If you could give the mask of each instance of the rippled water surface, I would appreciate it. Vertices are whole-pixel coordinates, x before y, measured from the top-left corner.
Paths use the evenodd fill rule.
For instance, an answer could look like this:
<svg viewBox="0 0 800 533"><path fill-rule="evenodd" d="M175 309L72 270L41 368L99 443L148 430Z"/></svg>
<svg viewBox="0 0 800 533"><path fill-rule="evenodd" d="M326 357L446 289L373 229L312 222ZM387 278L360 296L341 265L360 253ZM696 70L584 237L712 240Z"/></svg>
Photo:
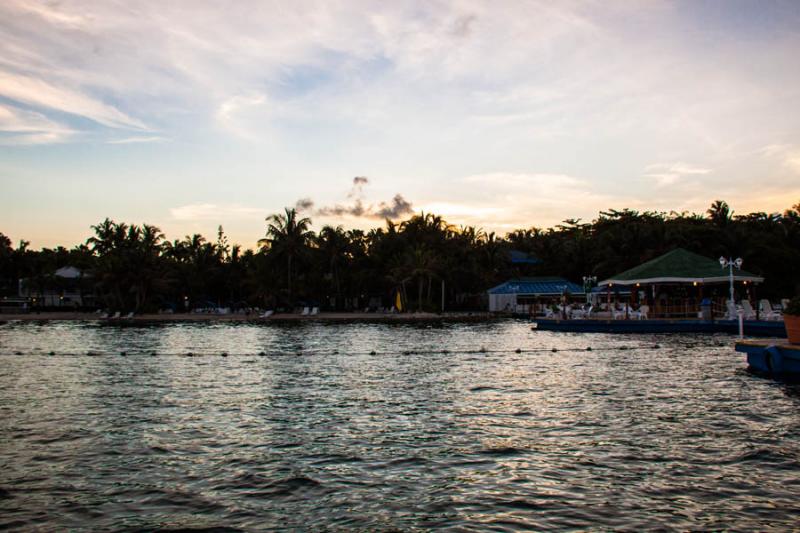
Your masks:
<svg viewBox="0 0 800 533"><path fill-rule="evenodd" d="M10 323L0 328L0 527L48 530L133 530L225 528L232 530L299 529L401 530L447 528L455 530L582 529L784 529L797 527L800 504L800 396L797 388L746 374L743 356L733 351L731 337L689 336L623 336L534 332L525 321L482 324L419 325L381 324L173 324L145 327L122 327L67 323Z"/></svg>

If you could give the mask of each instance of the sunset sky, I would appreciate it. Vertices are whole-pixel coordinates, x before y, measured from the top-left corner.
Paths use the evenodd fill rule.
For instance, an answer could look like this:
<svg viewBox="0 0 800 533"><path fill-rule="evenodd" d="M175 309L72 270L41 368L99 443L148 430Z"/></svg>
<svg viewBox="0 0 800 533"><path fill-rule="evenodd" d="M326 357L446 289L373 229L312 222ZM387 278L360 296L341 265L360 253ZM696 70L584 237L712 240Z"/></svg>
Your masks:
<svg viewBox="0 0 800 533"><path fill-rule="evenodd" d="M800 201L800 5L799 1L575 2L357 2L34 1L3 0L0 13L0 231L14 240L29 239L34 247L77 244L91 235L89 226L109 217L119 221L157 224L171 239L198 232L213 238L220 223L233 241L251 247L265 232L264 216L300 202L317 227L325 223L364 228L382 224L382 216L433 210L454 224L471 224L501 233L517 227L548 227L568 218L593 219L604 208L703 212L714 199L725 199L736 212L781 211Z"/></svg>

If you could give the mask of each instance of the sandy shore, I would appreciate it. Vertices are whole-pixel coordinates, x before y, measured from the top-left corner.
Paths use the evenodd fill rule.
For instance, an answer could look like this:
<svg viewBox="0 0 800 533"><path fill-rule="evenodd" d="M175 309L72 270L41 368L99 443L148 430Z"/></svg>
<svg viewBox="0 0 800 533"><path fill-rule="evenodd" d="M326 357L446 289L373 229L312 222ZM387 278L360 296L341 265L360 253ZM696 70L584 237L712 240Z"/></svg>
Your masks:
<svg viewBox="0 0 800 533"><path fill-rule="evenodd" d="M87 321L109 323L200 322L248 322L259 323L278 322L321 321L344 322L350 321L363 322L454 321L483 321L494 320L499 317L486 312L480 313L412 313L392 314L370 313L322 313L312 316L286 313L275 314L268 318L261 318L256 315L234 314L223 315L183 313L175 314L149 314L137 315L131 318L111 319L101 319L98 315L91 313L63 312L12 314L0 314L0 322L15 321Z"/></svg>

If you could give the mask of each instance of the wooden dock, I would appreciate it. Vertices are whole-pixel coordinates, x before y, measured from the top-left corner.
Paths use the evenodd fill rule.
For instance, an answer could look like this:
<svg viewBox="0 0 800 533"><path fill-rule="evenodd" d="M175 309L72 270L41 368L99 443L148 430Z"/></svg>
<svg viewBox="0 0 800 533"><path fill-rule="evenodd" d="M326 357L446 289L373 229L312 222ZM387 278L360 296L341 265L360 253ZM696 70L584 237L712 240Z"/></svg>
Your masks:
<svg viewBox="0 0 800 533"><path fill-rule="evenodd" d="M746 354L748 364L751 370L767 374L800 377L800 345L788 343L786 339L773 339L771 340L746 340L740 341L735 344L736 351Z"/></svg>

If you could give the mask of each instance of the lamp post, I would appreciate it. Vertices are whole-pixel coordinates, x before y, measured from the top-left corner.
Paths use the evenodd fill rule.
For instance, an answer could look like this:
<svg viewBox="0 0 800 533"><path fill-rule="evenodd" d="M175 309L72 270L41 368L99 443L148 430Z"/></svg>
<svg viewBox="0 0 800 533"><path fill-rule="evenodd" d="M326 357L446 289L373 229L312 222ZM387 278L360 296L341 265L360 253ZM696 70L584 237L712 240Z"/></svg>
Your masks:
<svg viewBox="0 0 800 533"><path fill-rule="evenodd" d="M734 259L730 258L720 257L719 262L723 269L727 267L729 270L729 274L730 296L731 308L735 308L734 293L734 283L733 268L735 267L740 270L743 262L741 258ZM743 313L740 309L737 313L738 314L739 332L739 338L742 339L744 331L743 317Z"/></svg>
<svg viewBox="0 0 800 533"><path fill-rule="evenodd" d="M720 257L719 262L722 268L729 268L729 281L730 301L735 304L734 297L734 281L733 268L735 267L740 270L743 262L741 258L734 259L730 258Z"/></svg>
<svg viewBox="0 0 800 533"><path fill-rule="evenodd" d="M598 277L594 276L583 276L583 286L586 298L587 305L590 301L591 290L596 282Z"/></svg>

